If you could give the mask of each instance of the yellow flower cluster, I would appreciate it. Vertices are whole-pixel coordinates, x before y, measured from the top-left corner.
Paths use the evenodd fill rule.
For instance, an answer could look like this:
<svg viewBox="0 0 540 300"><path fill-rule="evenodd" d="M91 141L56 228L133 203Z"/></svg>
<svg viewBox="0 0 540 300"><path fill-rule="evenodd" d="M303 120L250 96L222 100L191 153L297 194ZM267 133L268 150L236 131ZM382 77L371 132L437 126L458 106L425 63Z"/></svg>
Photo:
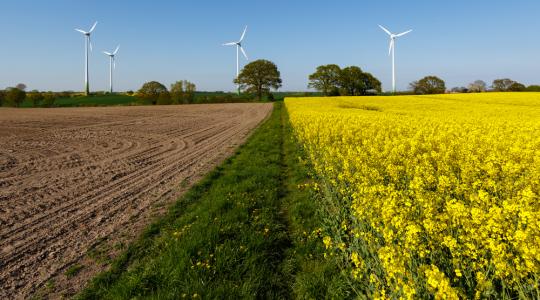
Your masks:
<svg viewBox="0 0 540 300"><path fill-rule="evenodd" d="M343 252L355 278L370 278L371 295L409 298L427 293L436 298L485 297L510 298L539 295L540 259L540 93L486 93L427 96L309 98L288 98L285 102L294 133L304 148L316 174L328 187L337 203L342 203L347 212L345 220L335 220L333 233L324 241L327 248L345 241L347 250ZM344 221L349 226L344 229L340 226Z"/></svg>

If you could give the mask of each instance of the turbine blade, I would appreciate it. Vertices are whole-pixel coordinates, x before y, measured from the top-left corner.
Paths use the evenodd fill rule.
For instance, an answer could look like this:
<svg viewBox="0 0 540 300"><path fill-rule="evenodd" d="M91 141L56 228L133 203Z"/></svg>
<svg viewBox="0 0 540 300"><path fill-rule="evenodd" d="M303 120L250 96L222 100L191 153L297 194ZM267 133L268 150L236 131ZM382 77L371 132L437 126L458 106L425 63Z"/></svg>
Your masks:
<svg viewBox="0 0 540 300"><path fill-rule="evenodd" d="M120 45L118 45L113 53L113 55L117 55L116 54L118 51L120 47Z"/></svg>
<svg viewBox="0 0 540 300"><path fill-rule="evenodd" d="M243 55L246 59L246 60L250 60L249 59L243 48L240 46L239 47L239 48L241 51Z"/></svg>
<svg viewBox="0 0 540 300"><path fill-rule="evenodd" d="M111 56L112 54L106 51L103 51L104 54Z"/></svg>
<svg viewBox="0 0 540 300"><path fill-rule="evenodd" d="M409 33L413 30L412 29L407 31L406 31L399 34L395 35L396 37L400 37Z"/></svg>
<svg viewBox="0 0 540 300"><path fill-rule="evenodd" d="M93 25L89 31L89 33L93 32L93 31L95 28L98 22L96 21Z"/></svg>
<svg viewBox="0 0 540 300"><path fill-rule="evenodd" d="M114 56L113 58L113 69L117 68L116 67L116 64Z"/></svg>
<svg viewBox="0 0 540 300"><path fill-rule="evenodd" d="M226 46L236 45L236 42L228 42L230 43L225 43L221 45Z"/></svg>
<svg viewBox="0 0 540 300"><path fill-rule="evenodd" d="M247 25L246 25L242 34L239 41L240 43L242 41L246 33L247 27Z"/></svg>
<svg viewBox="0 0 540 300"><path fill-rule="evenodd" d="M391 39L389 47L389 55L391 55L391 53L394 47L394 39Z"/></svg>
<svg viewBox="0 0 540 300"><path fill-rule="evenodd" d="M389 35L392 35L392 33L387 29L381 25L378 25L379 27Z"/></svg>
<svg viewBox="0 0 540 300"><path fill-rule="evenodd" d="M90 51L93 51L93 49L90 35L88 35L88 39L90 48Z"/></svg>
<svg viewBox="0 0 540 300"><path fill-rule="evenodd" d="M88 33L80 29L74 29L77 31L81 33L85 34Z"/></svg>

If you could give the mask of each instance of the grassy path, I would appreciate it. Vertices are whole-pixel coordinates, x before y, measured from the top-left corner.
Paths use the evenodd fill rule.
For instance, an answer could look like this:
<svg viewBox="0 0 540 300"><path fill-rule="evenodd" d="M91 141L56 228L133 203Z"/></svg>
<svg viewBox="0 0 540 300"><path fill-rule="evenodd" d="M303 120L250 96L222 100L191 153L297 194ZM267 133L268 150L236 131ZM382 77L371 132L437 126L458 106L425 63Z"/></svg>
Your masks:
<svg viewBox="0 0 540 300"><path fill-rule="evenodd" d="M282 103L277 102L270 118L260 126L235 155L211 173L171 207L168 215L151 225L113 264L110 270L96 277L85 291L77 296L81 299L112 298L123 299L136 297L162 299L200 298L277 298L318 297L326 294L327 282L331 282L324 274L331 274L322 259L323 250L316 230L318 222L315 205L308 189L300 188L309 182L306 169L298 160L297 146L290 137L287 118Z"/></svg>

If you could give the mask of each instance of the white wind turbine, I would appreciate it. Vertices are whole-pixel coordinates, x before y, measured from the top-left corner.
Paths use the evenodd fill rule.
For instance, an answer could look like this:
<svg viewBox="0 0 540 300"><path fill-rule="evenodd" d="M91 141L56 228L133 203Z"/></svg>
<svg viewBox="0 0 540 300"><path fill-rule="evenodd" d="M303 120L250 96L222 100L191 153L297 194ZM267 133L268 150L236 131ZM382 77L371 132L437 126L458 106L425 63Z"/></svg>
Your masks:
<svg viewBox="0 0 540 300"><path fill-rule="evenodd" d="M97 24L97 20L88 32L84 31L80 29L74 29L79 32L80 32L85 35L85 89L86 95L89 95L89 80L88 61L89 54L88 52L89 46L91 51L92 49L91 39L90 37Z"/></svg>
<svg viewBox="0 0 540 300"><path fill-rule="evenodd" d="M413 30L409 30L398 34L394 34L384 27L380 25L378 26L389 35L390 39L389 53L392 57L392 90L394 94L396 92L395 83L395 39L404 35L411 32Z"/></svg>
<svg viewBox="0 0 540 300"><path fill-rule="evenodd" d="M242 47L242 42L246 33L247 27L246 25L245 28L240 38L237 42L231 42L223 44L223 46L231 46L236 45L236 53L237 71L236 78L238 78L239 74L239 51L241 51L246 60L249 60L243 48ZM239 86L237 85L238 94L240 92L239 90Z"/></svg>
<svg viewBox="0 0 540 300"><path fill-rule="evenodd" d="M118 51L120 46L117 46L115 50L111 53L106 51L103 51L104 54L109 56L110 62L110 85L110 93L113 93L113 67L115 70L115 58L116 54Z"/></svg>

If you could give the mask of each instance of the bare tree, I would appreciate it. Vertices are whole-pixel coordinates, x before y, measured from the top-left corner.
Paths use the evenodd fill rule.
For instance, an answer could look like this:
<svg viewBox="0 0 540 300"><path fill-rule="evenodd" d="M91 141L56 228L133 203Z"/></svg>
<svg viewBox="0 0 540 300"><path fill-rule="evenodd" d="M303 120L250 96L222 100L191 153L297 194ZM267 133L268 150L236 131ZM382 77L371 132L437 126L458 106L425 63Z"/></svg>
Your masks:
<svg viewBox="0 0 540 300"><path fill-rule="evenodd" d="M485 92L487 88L487 83L481 80L476 80L468 85L468 91L474 93Z"/></svg>

